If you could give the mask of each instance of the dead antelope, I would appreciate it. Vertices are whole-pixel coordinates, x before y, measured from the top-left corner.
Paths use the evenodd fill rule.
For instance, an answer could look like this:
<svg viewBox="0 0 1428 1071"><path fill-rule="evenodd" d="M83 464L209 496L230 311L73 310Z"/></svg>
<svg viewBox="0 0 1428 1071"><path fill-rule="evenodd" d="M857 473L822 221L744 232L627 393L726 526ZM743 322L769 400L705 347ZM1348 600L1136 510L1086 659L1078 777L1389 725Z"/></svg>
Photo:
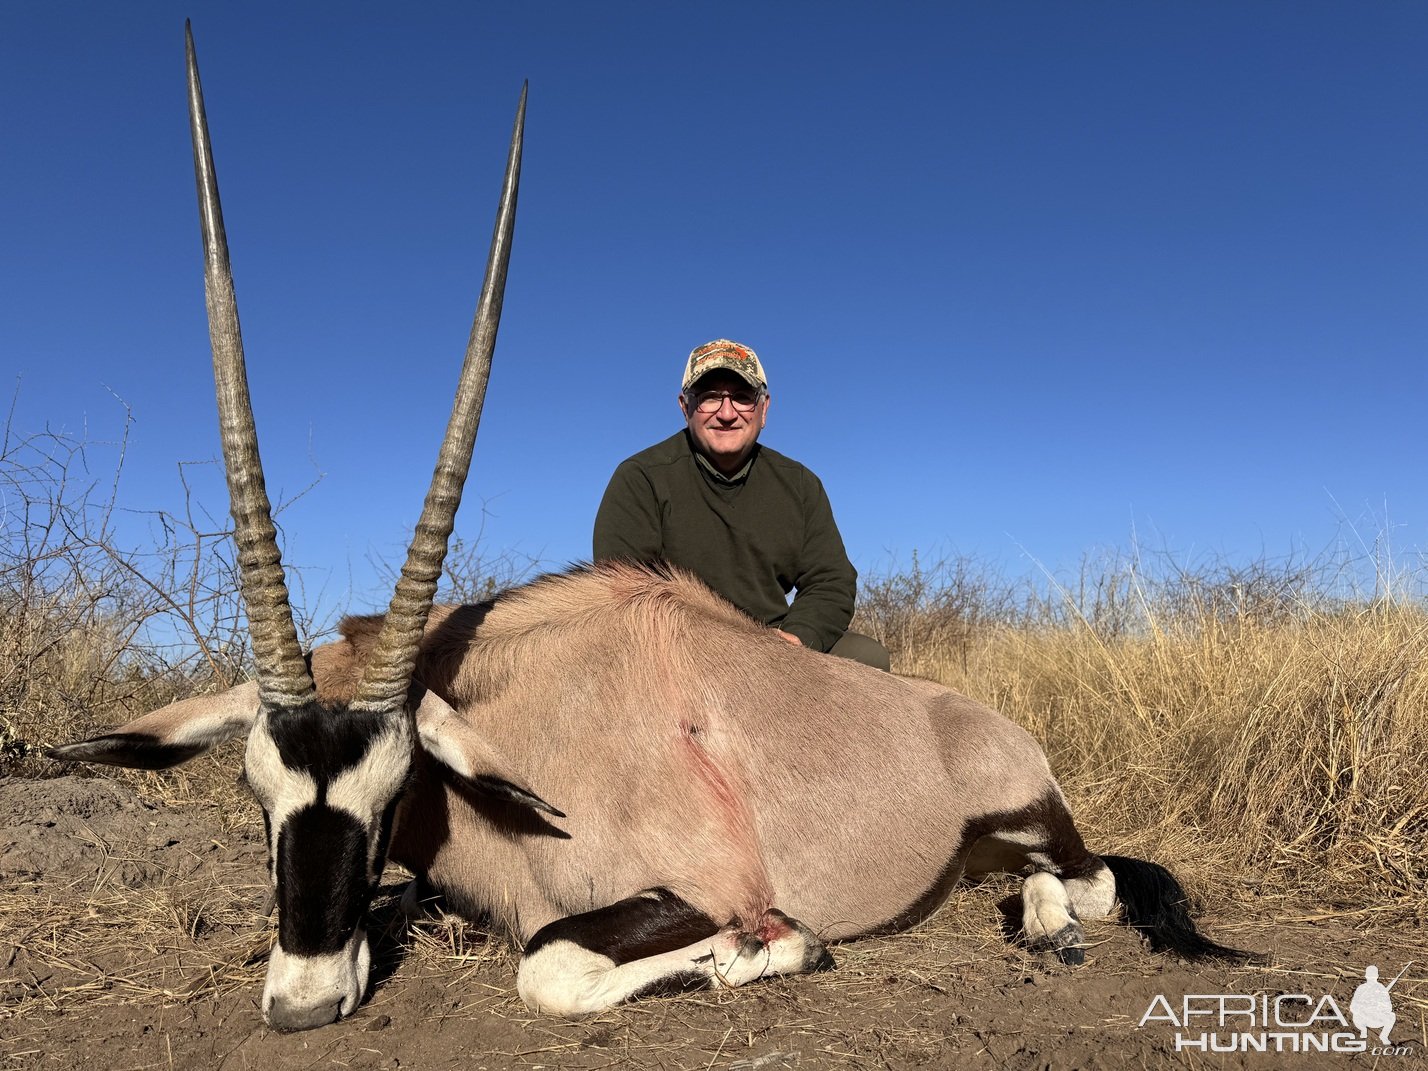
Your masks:
<svg viewBox="0 0 1428 1071"><path fill-rule="evenodd" d="M279 923L261 1008L277 1029L314 1028L352 1013L366 989L369 955L362 921L388 856L409 867L459 911L505 931L525 946L516 984L528 1006L551 1014L582 1015L655 990L743 982L832 966L826 942L914 926L937 909L963 874L1030 867L1022 892L1026 944L1076 963L1083 959L1081 918L1108 916L1118 899L1153 944L1189 956L1243 957L1197 934L1173 878L1155 864L1087 852L1040 748L1024 730L956 692L787 645L687 575L668 568L613 562L543 578L482 606L431 607L473 443L496 333L514 219L525 99L522 93L484 286L447 436L403 574L386 615L344 621L342 641L314 649L309 671L293 625L259 460L202 96L190 37L189 92L220 421L258 680L218 695L177 702L99 738L52 749L53 758L158 768L181 762L235 735L246 734L245 776L265 814Z"/></svg>

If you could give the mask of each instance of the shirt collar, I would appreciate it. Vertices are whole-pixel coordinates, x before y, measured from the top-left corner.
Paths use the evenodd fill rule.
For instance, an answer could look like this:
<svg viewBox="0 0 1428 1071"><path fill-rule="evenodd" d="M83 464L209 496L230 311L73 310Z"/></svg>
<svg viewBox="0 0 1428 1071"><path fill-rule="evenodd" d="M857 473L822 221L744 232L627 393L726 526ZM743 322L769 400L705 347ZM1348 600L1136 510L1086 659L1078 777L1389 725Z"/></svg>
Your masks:
<svg viewBox="0 0 1428 1071"><path fill-rule="evenodd" d="M731 485L740 484L746 480L758 451L760 446L756 443L744 465L734 473L727 475L719 471L706 456L694 448L691 441L690 446L697 463L707 475L711 477L720 484Z"/></svg>

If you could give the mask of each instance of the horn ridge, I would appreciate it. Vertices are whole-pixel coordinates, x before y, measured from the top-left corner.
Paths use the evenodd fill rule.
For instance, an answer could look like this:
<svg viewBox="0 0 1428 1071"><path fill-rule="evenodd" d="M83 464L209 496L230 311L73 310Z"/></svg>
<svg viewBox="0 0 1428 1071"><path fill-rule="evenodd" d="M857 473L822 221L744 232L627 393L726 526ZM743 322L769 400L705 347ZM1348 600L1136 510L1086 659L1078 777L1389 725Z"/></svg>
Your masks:
<svg viewBox="0 0 1428 1071"><path fill-rule="evenodd" d="M489 376L502 307L517 206L528 83L521 90L485 274L451 415L424 506L374 652L366 668L358 692L357 702L394 710L404 704L422 635L434 598L472 456Z"/></svg>
<svg viewBox="0 0 1428 1071"><path fill-rule="evenodd" d="M311 699L315 691L296 632L259 455L227 243L191 27L186 20L185 33L190 124L204 253L205 290L221 438L243 593L263 706L297 706Z"/></svg>

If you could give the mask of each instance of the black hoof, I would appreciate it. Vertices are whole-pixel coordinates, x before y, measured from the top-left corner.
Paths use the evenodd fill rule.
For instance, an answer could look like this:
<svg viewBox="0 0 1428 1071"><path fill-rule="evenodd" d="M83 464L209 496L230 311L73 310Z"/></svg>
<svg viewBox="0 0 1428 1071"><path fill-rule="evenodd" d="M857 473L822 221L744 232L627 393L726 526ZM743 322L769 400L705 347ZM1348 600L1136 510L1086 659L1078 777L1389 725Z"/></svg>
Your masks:
<svg viewBox="0 0 1428 1071"><path fill-rule="evenodd" d="M1054 952L1063 963L1084 963L1084 952L1082 947L1085 943L1084 931L1077 922L1072 921L1054 933L1028 940L1027 947L1034 953Z"/></svg>
<svg viewBox="0 0 1428 1071"><path fill-rule="evenodd" d="M1084 949L1078 946L1072 946L1056 949L1056 955L1061 962L1070 965L1080 965L1084 963L1085 959L1085 953Z"/></svg>
<svg viewBox="0 0 1428 1071"><path fill-rule="evenodd" d="M836 966L836 961L820 937L810 928L798 920L777 909L770 908L769 914L781 920L802 937L807 947L807 953L804 960L802 969L807 972L815 972L833 970Z"/></svg>

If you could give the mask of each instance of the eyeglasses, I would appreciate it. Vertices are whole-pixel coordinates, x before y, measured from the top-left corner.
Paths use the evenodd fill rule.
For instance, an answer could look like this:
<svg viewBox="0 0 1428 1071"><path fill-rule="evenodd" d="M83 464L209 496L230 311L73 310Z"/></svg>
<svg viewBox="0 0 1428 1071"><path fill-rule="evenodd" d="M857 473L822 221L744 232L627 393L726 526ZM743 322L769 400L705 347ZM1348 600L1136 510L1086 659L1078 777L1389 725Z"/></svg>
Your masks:
<svg viewBox="0 0 1428 1071"><path fill-rule="evenodd" d="M763 396L763 391L750 388L731 391L723 390L711 390L695 392L687 392L686 397L693 408L699 413L710 414L717 412L722 407L724 399L728 399L734 410L739 413L747 413L753 411Z"/></svg>

